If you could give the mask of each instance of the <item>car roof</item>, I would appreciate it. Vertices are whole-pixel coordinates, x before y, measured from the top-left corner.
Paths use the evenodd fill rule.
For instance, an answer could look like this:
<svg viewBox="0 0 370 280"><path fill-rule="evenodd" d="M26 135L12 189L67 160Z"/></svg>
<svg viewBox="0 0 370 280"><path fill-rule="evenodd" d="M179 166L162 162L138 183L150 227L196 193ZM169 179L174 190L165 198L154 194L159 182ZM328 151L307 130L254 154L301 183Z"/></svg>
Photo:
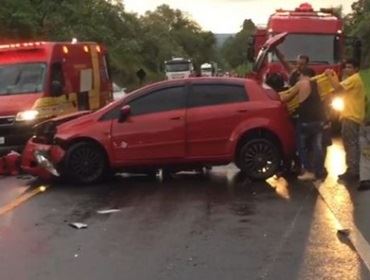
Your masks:
<svg viewBox="0 0 370 280"><path fill-rule="evenodd" d="M195 84L227 84L241 86L256 86L262 90L262 87L253 79L245 78L223 77L196 77L190 78L170 80L166 80L154 83L147 85L128 93L123 97L116 100L111 103L103 108L104 111L108 111L112 108L119 106L123 104L127 104L134 99L146 94L151 91L176 86L181 86Z"/></svg>
<svg viewBox="0 0 370 280"><path fill-rule="evenodd" d="M124 97L127 102L140 96L148 92L153 90L176 86L180 86L196 84L226 84L243 86L251 80L244 78L222 77L194 77L190 78L169 80L157 82L144 86L129 93Z"/></svg>

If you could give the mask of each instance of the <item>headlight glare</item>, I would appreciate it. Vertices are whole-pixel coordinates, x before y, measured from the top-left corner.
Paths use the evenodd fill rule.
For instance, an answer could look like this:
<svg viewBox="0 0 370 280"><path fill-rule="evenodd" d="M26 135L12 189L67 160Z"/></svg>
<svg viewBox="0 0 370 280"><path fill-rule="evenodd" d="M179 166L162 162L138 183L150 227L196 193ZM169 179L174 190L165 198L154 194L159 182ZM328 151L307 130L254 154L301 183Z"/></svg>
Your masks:
<svg viewBox="0 0 370 280"><path fill-rule="evenodd" d="M335 111L341 112L343 111L345 106L343 98L339 97L335 97L332 101L331 105L332 107Z"/></svg>
<svg viewBox="0 0 370 280"><path fill-rule="evenodd" d="M39 113L37 110L26 110L28 111L19 112L16 117L16 121L32 121L36 119Z"/></svg>

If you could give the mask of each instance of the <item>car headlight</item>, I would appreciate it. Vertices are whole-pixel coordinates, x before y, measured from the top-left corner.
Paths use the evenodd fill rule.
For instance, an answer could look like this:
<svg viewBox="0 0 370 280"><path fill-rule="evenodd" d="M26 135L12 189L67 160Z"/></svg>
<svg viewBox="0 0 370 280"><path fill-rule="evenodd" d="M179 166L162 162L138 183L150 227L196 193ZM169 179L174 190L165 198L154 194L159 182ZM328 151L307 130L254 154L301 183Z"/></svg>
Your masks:
<svg viewBox="0 0 370 280"><path fill-rule="evenodd" d="M335 97L332 101L331 105L334 110L340 112L344 110L344 106L345 106L343 98L339 97Z"/></svg>
<svg viewBox="0 0 370 280"><path fill-rule="evenodd" d="M36 119L39 113L37 110L26 110L28 111L19 112L16 117L16 121L31 121Z"/></svg>

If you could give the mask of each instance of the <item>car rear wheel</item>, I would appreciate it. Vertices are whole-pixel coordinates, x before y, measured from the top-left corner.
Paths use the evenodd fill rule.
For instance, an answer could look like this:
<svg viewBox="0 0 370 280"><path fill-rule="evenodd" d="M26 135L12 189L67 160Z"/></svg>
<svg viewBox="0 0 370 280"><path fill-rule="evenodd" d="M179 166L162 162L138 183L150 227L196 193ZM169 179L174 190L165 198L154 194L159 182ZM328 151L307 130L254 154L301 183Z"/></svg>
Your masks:
<svg viewBox="0 0 370 280"><path fill-rule="evenodd" d="M67 151L64 164L64 170L68 178L68 179L76 181L85 184L89 184L97 182L104 178L107 171L107 161L103 151L96 145L92 143L84 142L78 142L80 143L73 144Z"/></svg>
<svg viewBox="0 0 370 280"><path fill-rule="evenodd" d="M238 163L238 167L249 177L253 179L260 180L264 180L272 176L277 172L280 167L281 160L281 156L278 148L276 144L272 141L268 139L261 138L259 139L252 139L245 142L241 148L239 154Z"/></svg>

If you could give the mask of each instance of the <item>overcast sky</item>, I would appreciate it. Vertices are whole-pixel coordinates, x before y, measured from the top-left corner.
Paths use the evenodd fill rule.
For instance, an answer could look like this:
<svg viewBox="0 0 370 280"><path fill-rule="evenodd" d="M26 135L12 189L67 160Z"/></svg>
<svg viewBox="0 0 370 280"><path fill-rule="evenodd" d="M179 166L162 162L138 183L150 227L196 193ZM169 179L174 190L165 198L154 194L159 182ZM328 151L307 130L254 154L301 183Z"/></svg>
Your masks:
<svg viewBox="0 0 370 280"><path fill-rule="evenodd" d="M317 9L324 7L329 7L342 5L345 13L351 12L351 4L356 1L350 0L263 0L123 0L127 11L143 14L147 10L153 10L158 6L164 3L169 5L173 8L177 8L186 12L206 30L209 30L215 33L234 33L239 32L244 19L251 18L257 24L266 24L268 17L276 9L281 8L292 9L299 6L302 2L309 2Z"/></svg>

